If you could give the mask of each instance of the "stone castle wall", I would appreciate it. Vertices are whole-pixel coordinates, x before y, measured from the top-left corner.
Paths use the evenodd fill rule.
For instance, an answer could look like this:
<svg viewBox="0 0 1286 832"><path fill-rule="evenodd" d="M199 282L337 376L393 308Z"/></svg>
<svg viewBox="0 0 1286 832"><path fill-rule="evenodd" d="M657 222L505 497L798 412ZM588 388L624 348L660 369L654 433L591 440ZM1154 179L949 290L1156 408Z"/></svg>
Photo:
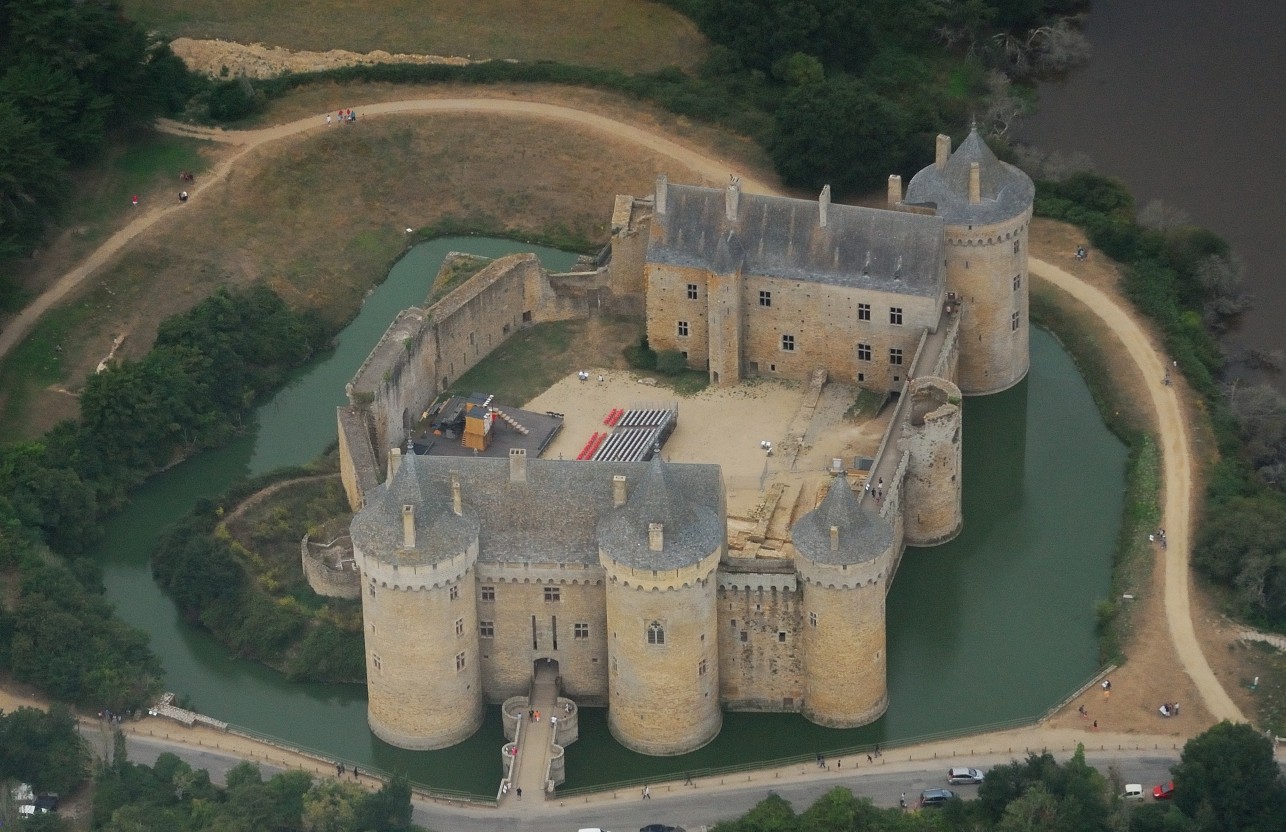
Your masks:
<svg viewBox="0 0 1286 832"><path fill-rule="evenodd" d="M301 541L301 555L302 571L312 590L320 596L350 599L358 599L360 595L359 574L351 557L341 558L333 566L330 561L336 559L326 557L326 549L310 541L309 535L305 534ZM351 543L336 541L331 545L342 546L345 553L351 553Z"/></svg>
<svg viewBox="0 0 1286 832"><path fill-rule="evenodd" d="M1024 377L1029 367L1029 277L1027 267L1028 230L1031 214L1030 208L1011 220L989 225L959 226L949 225L946 230L947 288L961 300L961 322L958 384L965 395L982 395L1008 389Z"/></svg>
<svg viewBox="0 0 1286 832"><path fill-rule="evenodd" d="M962 529L962 423L961 394L957 386L946 380L929 377L917 379L909 386L908 394L911 399L899 442L899 449L908 456L907 474L902 482L906 509L904 516L905 541L908 545L925 546L943 543L955 537Z"/></svg>
<svg viewBox="0 0 1286 832"><path fill-rule="evenodd" d="M800 599L793 564L784 560L790 572L762 574L720 571L719 576L718 607L718 641L721 660L721 698L728 709L738 711L799 711L804 695L803 650L800 628Z"/></svg>

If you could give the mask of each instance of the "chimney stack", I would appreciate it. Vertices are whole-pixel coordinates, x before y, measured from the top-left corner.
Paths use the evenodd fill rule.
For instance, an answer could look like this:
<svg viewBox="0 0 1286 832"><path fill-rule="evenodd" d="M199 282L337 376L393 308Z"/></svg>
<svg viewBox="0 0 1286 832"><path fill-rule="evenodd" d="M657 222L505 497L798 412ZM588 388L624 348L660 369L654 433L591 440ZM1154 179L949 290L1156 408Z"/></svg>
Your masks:
<svg viewBox="0 0 1286 832"><path fill-rule="evenodd" d="M939 134L936 139L936 151L935 166L940 170L944 168L951 154L951 138L944 134Z"/></svg>
<svg viewBox="0 0 1286 832"><path fill-rule="evenodd" d="M649 549L655 552L659 552L663 550L664 541L663 532L663 524L657 523L650 523L648 527L649 537Z"/></svg>
<svg viewBox="0 0 1286 832"><path fill-rule="evenodd" d="M740 191L740 181L738 177L733 176L730 183L725 190L725 211L727 220L733 222L737 220L738 214Z"/></svg>
<svg viewBox="0 0 1286 832"><path fill-rule="evenodd" d="M618 508L624 506L627 498L626 477L622 475L613 475L613 506Z"/></svg>
<svg viewBox="0 0 1286 832"><path fill-rule="evenodd" d="M451 472L451 477L452 505L453 511L456 516L462 516L462 501L461 486L459 476L457 472Z"/></svg>
<svg viewBox="0 0 1286 832"><path fill-rule="evenodd" d="M667 202L668 178L663 174L657 176L655 186L655 193L654 210L656 214L661 215L666 214Z"/></svg>
<svg viewBox="0 0 1286 832"><path fill-rule="evenodd" d="M413 505L408 504L402 506L403 530L403 547L407 549L413 549L416 544L415 514Z"/></svg>
<svg viewBox="0 0 1286 832"><path fill-rule="evenodd" d="M401 452L399 447L394 447L390 449L387 463L388 473L387 480L391 481L396 474L401 462Z"/></svg>
<svg viewBox="0 0 1286 832"><path fill-rule="evenodd" d="M888 203L891 207L898 205L903 201L902 184L900 175L894 174L888 177L887 194Z"/></svg>
<svg viewBox="0 0 1286 832"><path fill-rule="evenodd" d="M839 527L833 524L830 528L830 549L834 552L839 550Z"/></svg>
<svg viewBox="0 0 1286 832"><path fill-rule="evenodd" d="M509 452L509 461L510 483L525 483L527 478L526 457L526 450L519 448L512 448Z"/></svg>
<svg viewBox="0 0 1286 832"><path fill-rule="evenodd" d="M823 188L819 196L819 223L820 227L827 227L828 223L828 212L831 202L831 186L827 183Z"/></svg>
<svg viewBox="0 0 1286 832"><path fill-rule="evenodd" d="M969 200L970 204L979 204L981 200L980 163L971 161L969 173Z"/></svg>

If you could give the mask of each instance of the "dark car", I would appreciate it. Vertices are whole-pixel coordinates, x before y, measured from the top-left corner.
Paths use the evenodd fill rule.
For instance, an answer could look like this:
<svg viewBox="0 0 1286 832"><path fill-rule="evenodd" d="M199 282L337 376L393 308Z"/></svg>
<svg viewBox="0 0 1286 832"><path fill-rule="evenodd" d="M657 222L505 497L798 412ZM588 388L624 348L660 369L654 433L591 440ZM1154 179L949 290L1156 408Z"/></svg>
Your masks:
<svg viewBox="0 0 1286 832"><path fill-rule="evenodd" d="M1174 790L1174 783L1171 781L1167 783L1155 786L1153 790L1153 797L1157 800L1169 800L1173 798Z"/></svg>
<svg viewBox="0 0 1286 832"><path fill-rule="evenodd" d="M640 832L684 832L684 830L680 827L669 825L655 823L641 827Z"/></svg>
<svg viewBox="0 0 1286 832"><path fill-rule="evenodd" d="M919 804L920 808L941 808L957 796L954 791L947 789L927 789L921 792Z"/></svg>

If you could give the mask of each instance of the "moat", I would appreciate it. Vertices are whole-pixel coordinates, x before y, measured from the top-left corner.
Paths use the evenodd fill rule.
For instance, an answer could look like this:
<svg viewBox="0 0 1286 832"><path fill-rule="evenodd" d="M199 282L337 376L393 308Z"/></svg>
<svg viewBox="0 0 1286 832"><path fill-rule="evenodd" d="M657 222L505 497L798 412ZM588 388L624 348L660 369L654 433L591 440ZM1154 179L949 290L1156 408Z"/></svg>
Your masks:
<svg viewBox="0 0 1286 832"><path fill-rule="evenodd" d="M966 401L964 534L944 547L907 551L888 601L889 712L867 728L841 732L820 728L795 715L727 714L717 741L695 753L673 758L642 757L617 745L608 735L604 711L587 709L581 713L581 740L568 750L568 787L901 739L1033 716L1057 702L1095 670L1094 605L1106 595L1121 508L1125 451L1105 429L1072 362L1047 333L1035 331L1031 343L1032 367L1029 379L1004 394ZM109 594L127 620L149 632L167 672L167 688L190 697L194 707L220 719L371 768L405 770L414 781L484 794L493 793L499 774L494 751L502 744L498 708L490 708L484 727L467 742L444 752L397 751L373 738L366 725L366 702L360 686L294 685L268 669L233 659L206 635L181 624L172 605L151 580L147 562L158 529L188 510L197 498L217 493L235 478L309 460L325 449L334 436L333 407L343 401L343 386L397 311L422 299L428 281L447 250L465 250L493 256L534 247L466 237L424 244L402 261L341 336L337 351L305 372L259 411L259 430L228 448L199 456L150 483L111 525L102 551ZM547 267L569 266L572 255L539 250Z"/></svg>

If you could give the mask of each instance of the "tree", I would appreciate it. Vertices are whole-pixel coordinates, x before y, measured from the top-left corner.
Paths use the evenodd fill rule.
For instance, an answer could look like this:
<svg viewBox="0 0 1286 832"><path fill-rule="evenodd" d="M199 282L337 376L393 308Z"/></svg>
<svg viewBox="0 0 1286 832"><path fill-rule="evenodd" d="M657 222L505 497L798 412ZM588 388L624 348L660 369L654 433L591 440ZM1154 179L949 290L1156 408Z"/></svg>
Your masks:
<svg viewBox="0 0 1286 832"><path fill-rule="evenodd" d="M1234 724L1224 721L1186 743L1179 764L1174 767L1175 803L1188 817L1194 819L1198 830L1213 832L1236 829L1242 832L1279 832L1286 829L1286 782L1274 758L1272 743L1248 724Z"/></svg>
<svg viewBox="0 0 1286 832"><path fill-rule="evenodd" d="M0 781L12 779L30 783L36 790L66 794L72 791L87 776L89 760L88 747L78 732L75 716L64 706L55 706L48 712L23 706L10 714L0 714Z"/></svg>

